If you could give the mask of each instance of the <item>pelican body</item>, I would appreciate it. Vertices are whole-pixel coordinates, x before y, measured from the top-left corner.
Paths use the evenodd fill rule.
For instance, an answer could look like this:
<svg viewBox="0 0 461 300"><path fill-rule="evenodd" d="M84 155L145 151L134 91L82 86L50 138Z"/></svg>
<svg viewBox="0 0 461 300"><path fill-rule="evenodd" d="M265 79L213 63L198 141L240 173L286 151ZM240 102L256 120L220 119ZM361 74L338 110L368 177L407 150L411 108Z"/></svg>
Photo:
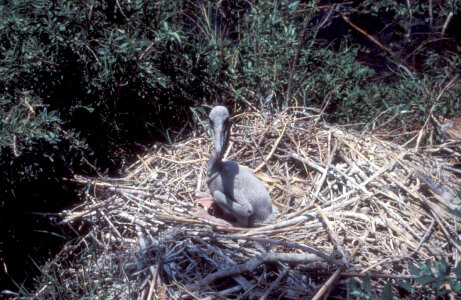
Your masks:
<svg viewBox="0 0 461 300"><path fill-rule="evenodd" d="M231 124L228 110L222 106L216 106L211 110L209 118L214 145L214 149L208 163L207 176L208 174L208 187L215 201L224 213L226 215L234 218L239 226L244 227L252 226L256 223L263 223L270 220L276 214L277 210L273 205L269 193L261 181L248 169L240 166L235 161L222 161L222 157L228 145L229 141Z"/></svg>

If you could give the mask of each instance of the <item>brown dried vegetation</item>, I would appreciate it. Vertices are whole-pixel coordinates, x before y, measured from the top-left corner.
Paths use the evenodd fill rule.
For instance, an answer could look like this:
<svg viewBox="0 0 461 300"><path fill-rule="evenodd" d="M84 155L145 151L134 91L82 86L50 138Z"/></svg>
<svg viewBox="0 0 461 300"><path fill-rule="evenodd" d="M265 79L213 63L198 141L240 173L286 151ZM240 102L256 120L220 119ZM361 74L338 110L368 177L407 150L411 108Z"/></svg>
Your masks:
<svg viewBox="0 0 461 300"><path fill-rule="evenodd" d="M367 273L373 278L373 293L377 296L387 279L414 279L409 272L407 261L417 262L444 256L456 265L461 248L451 237L459 237L461 222L448 210L459 208L460 201L455 192L461 184L460 173L444 156L459 161L461 156L453 143L439 146L411 148L320 122L311 109L291 108L277 115L267 117L257 113L246 113L235 116L232 136L227 158L253 169L255 173L266 185L281 215L274 223L255 228L226 227L194 217L194 212L200 208L194 203L195 191L206 191L206 165L212 144L206 132L206 124L195 136L174 145L156 145L127 170L127 175L123 180L76 178L72 179L87 185L85 202L66 214L63 222L75 228L84 223L91 224L88 233L66 247L54 262L48 265L43 287L36 296L50 295L65 285L68 298L91 293L100 297L149 299L212 298L274 298L299 299L344 294L348 287L346 279L354 277L357 281ZM55 268L57 262L67 268Z"/></svg>

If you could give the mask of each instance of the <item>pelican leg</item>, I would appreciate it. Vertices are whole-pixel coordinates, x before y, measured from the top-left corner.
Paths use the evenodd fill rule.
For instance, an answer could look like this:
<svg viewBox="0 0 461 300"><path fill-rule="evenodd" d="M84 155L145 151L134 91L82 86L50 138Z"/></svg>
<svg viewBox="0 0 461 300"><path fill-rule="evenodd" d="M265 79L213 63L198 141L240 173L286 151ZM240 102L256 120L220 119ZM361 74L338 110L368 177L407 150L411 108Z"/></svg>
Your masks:
<svg viewBox="0 0 461 300"><path fill-rule="evenodd" d="M241 217L246 219L253 214L253 208L247 200L238 202L228 197L223 193L219 191L215 191L213 194L214 199L221 209L226 213L236 217L240 223Z"/></svg>

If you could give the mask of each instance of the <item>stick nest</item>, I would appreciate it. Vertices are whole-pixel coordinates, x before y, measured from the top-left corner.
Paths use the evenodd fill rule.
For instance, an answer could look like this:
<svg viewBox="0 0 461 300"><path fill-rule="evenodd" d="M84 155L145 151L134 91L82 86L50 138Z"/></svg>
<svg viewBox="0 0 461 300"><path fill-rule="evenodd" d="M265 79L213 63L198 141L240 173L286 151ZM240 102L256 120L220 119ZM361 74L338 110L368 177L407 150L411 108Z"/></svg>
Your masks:
<svg viewBox="0 0 461 300"><path fill-rule="evenodd" d="M235 116L232 136L226 159L235 161L252 169L266 186L281 215L273 223L254 228L239 228L223 226L194 216L201 208L195 202L195 191L206 191L206 164L213 145L204 124L200 134L173 145L156 145L144 156L128 168L125 179L92 179L77 177L73 180L86 185L83 204L66 213L61 222L86 233L65 247L53 262L48 264L42 279L44 286L36 295L41 297L59 292L71 298L91 294L104 298L178 299L183 298L244 298L297 299L331 295L343 297L350 289L349 281L361 282L366 272L372 279L372 294L379 295L387 279L411 279L408 264L445 257L453 264L457 263L460 247L454 240L460 233L460 220L450 212L461 207L456 192L460 185L460 170L453 167L453 161L459 161L459 154L454 146L433 146L415 151L381 139L321 123L305 109L291 109L272 117L263 117L255 112Z"/></svg>

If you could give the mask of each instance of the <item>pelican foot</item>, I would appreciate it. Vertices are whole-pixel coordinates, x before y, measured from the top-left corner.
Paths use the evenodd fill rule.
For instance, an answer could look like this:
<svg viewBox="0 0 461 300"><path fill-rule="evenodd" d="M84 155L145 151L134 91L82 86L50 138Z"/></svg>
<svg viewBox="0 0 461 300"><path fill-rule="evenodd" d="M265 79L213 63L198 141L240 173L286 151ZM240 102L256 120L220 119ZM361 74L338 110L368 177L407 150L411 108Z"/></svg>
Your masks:
<svg viewBox="0 0 461 300"><path fill-rule="evenodd" d="M212 207L215 202L214 199L210 193L208 193L197 191L195 194L196 198L195 202L203 207L207 210L211 207Z"/></svg>

